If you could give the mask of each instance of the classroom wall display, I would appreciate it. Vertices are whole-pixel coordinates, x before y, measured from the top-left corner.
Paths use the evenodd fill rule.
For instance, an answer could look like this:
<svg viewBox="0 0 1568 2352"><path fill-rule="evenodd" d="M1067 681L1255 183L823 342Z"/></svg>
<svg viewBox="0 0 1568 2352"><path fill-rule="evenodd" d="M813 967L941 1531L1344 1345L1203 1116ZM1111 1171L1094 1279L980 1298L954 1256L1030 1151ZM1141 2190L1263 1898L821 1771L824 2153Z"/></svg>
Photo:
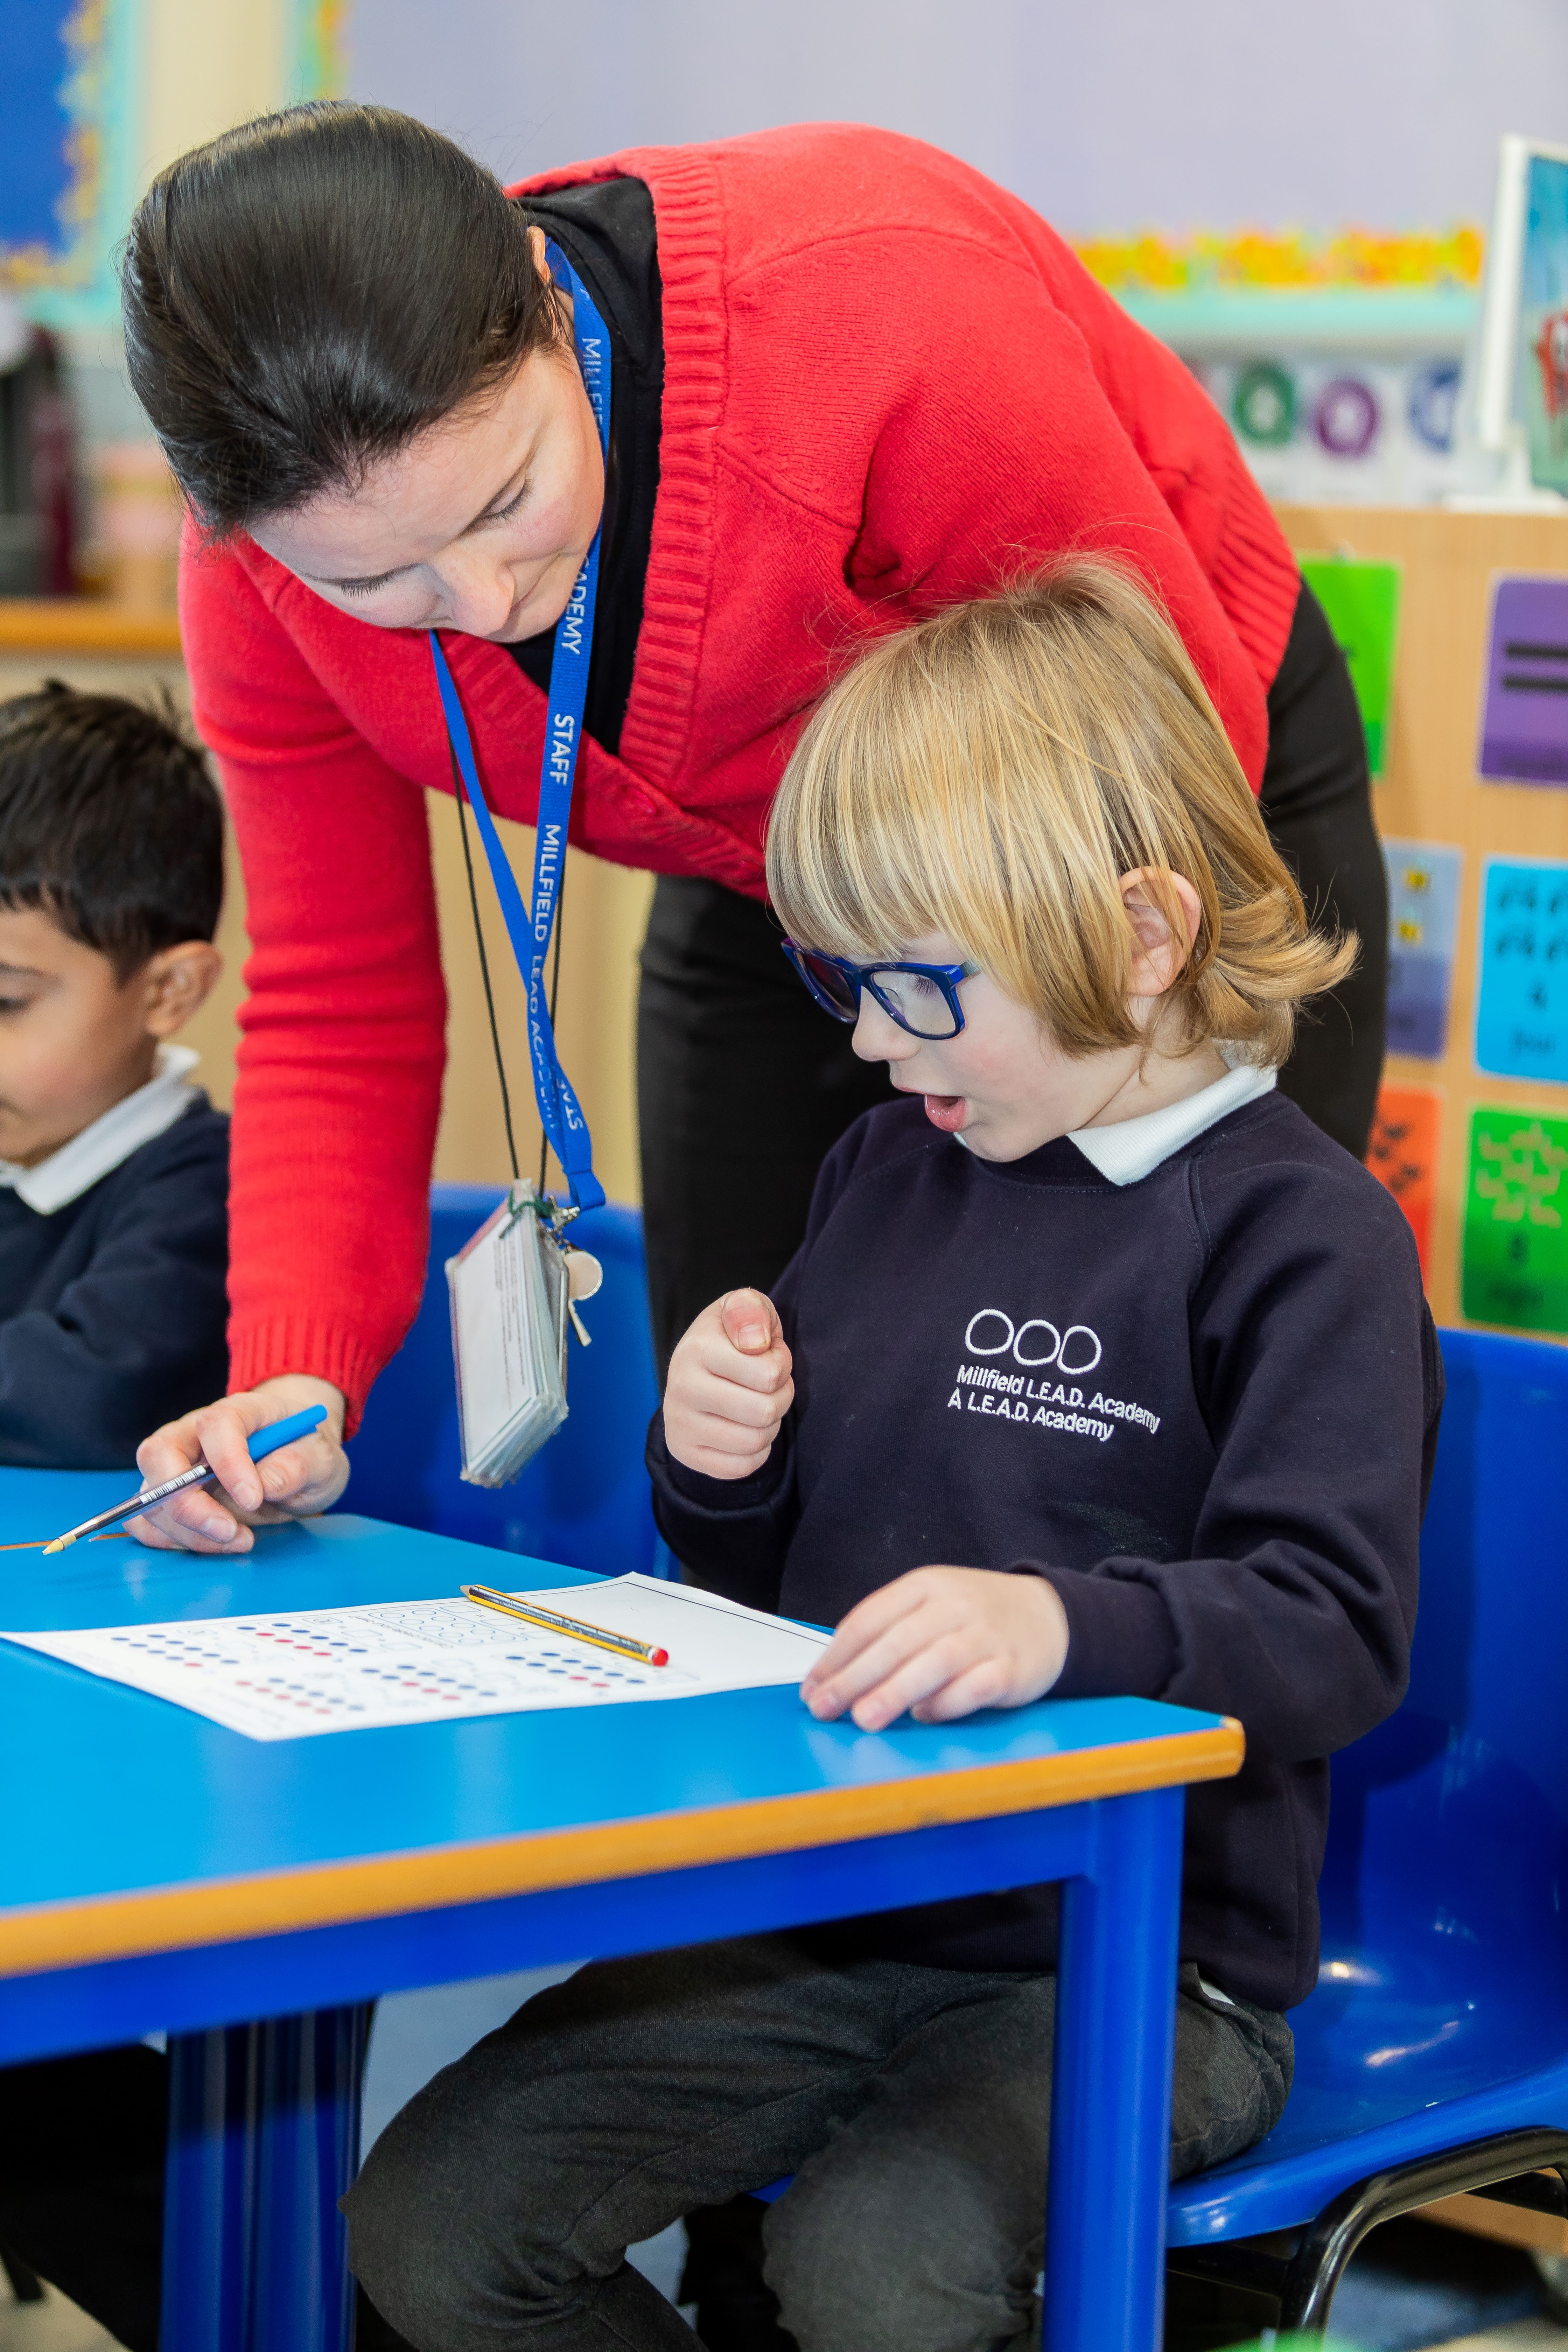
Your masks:
<svg viewBox="0 0 1568 2352"><path fill-rule="evenodd" d="M1372 451L1382 420L1382 406L1373 386L1360 373L1333 375L1321 389L1313 406L1313 428L1320 445L1332 457L1363 457Z"/></svg>
<svg viewBox="0 0 1568 2352"><path fill-rule="evenodd" d="M1390 1051L1438 1061L1445 1055L1464 853L1454 845L1385 838L1383 845L1389 898L1387 1034Z"/></svg>
<svg viewBox="0 0 1568 2352"><path fill-rule="evenodd" d="M1425 504L1464 486L1466 460L1455 432L1461 367L1458 351L1419 346L1402 352L1301 345L1226 352L1178 343L1176 347L1233 426L1240 449L1260 487L1271 499Z"/></svg>
<svg viewBox="0 0 1568 2352"><path fill-rule="evenodd" d="M1483 779L1551 785L1568 785L1568 578L1503 576L1494 582L1478 767Z"/></svg>
<svg viewBox="0 0 1568 2352"><path fill-rule="evenodd" d="M1463 1311L1469 1319L1535 1332L1568 1335L1568 1190L1563 1181L1568 1168L1568 1119L1531 1116L1513 1108L1478 1108L1471 1118L1468 1172L1463 1234Z"/></svg>
<svg viewBox="0 0 1568 2352"><path fill-rule="evenodd" d="M107 321L116 315L118 289L112 264L112 246L130 217L138 158L132 93L139 88L136 0L5 0L5 68L0 82L0 284L26 298L29 313L45 325L66 326Z"/></svg>
<svg viewBox="0 0 1568 2352"><path fill-rule="evenodd" d="M1527 216L1520 323L1525 348L1521 380L1530 442L1531 479L1539 486L1568 492L1568 162L1537 153L1529 159L1527 185Z"/></svg>
<svg viewBox="0 0 1568 2352"><path fill-rule="evenodd" d="M169 154L148 151L153 134L150 86L160 51L152 0L2 0L0 27L0 288L17 294L33 321L54 330L111 329L119 322L119 286L113 259L143 184ZM342 0L251 0L250 7L209 5L188 77L182 75L176 114L188 119L186 144L213 135L245 112L338 93L346 79ZM165 11L160 37L173 38ZM245 59L235 85L235 54Z"/></svg>
<svg viewBox="0 0 1568 2352"><path fill-rule="evenodd" d="M1553 1195L1522 1222L1508 1214L1521 1200L1522 1147L1477 1163L1492 1191L1472 1195L1472 1110L1485 1105L1489 1145L1539 1131L1529 1168L1549 1181L1568 1115L1568 1070L1559 1064L1538 1003L1507 1000L1518 966L1546 972L1547 1023L1557 1023L1561 954L1550 954L1568 915L1551 911L1559 879L1568 875L1568 793L1515 780L1482 781L1475 758L1497 583L1509 578L1568 583L1568 514L1335 504L1277 508L1288 541L1310 563L1329 548L1399 568L1398 636L1383 778L1373 794L1373 818L1384 843L1391 903L1388 1055L1369 1164L1404 1205L1422 1246L1427 1295L1439 1325L1472 1321L1568 1345L1542 1264L1553 1246ZM1483 959L1489 917L1533 921L1534 955L1497 951L1504 933L1494 929ZM1501 903L1505 868L1524 868L1535 907ZM1477 1082L1478 1009L1483 988L1488 997L1480 1052L1489 1074ZM1423 971L1415 959L1430 954L1437 969ZM1524 1267L1511 1245L1523 1235Z"/></svg>
<svg viewBox="0 0 1568 2352"><path fill-rule="evenodd" d="M1300 557L1301 574L1322 605L1332 633L1345 654L1365 727L1370 770L1375 780L1385 773L1399 609L1401 572L1398 564L1331 554Z"/></svg>
<svg viewBox="0 0 1568 2352"><path fill-rule="evenodd" d="M1475 1053L1477 1067L1497 1075L1568 1086L1568 863L1488 859L1483 873Z"/></svg>
<svg viewBox="0 0 1568 2352"><path fill-rule="evenodd" d="M1416 1242L1424 1282L1430 1279L1433 1224L1444 1097L1440 1089L1386 1085L1380 1089L1366 1165L1400 1203Z"/></svg>

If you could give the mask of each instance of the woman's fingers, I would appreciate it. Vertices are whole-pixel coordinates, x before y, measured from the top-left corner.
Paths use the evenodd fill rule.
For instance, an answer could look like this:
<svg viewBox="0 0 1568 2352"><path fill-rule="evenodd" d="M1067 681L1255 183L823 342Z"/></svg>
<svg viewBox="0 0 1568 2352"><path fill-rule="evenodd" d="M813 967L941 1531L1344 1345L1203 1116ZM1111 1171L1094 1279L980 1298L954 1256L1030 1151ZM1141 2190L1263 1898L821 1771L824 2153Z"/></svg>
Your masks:
<svg viewBox="0 0 1568 2352"><path fill-rule="evenodd" d="M254 1540L248 1527L235 1515L231 1499L215 1488L195 1488L125 1522L126 1529L149 1548L240 1553L251 1549Z"/></svg>
<svg viewBox="0 0 1568 2352"><path fill-rule="evenodd" d="M266 1400L251 1395L221 1402L200 1411L192 1419L200 1454L217 1475L217 1480L240 1511L253 1512L260 1508L265 1497L259 1465L251 1460L247 1439L277 1415Z"/></svg>
<svg viewBox="0 0 1568 2352"><path fill-rule="evenodd" d="M153 1433L138 1450L138 1466L146 1484L152 1486L200 1465L216 1474L212 1485L194 1486L128 1523L129 1530L153 1548L244 1551L252 1546L247 1520L272 1521L321 1510L335 1499L347 1483L348 1465L340 1439L344 1401L339 1390L309 1375L284 1375L259 1387L195 1410ZM248 1452L251 1436L311 1402L324 1404L328 1416L316 1431L256 1463Z"/></svg>

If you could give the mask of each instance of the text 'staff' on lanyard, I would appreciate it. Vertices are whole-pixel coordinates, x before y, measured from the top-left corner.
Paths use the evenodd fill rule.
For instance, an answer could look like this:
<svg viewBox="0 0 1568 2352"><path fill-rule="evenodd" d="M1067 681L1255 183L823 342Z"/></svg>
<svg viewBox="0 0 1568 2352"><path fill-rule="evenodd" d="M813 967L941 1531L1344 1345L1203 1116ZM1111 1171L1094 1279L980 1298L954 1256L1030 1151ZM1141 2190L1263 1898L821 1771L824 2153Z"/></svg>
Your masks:
<svg viewBox="0 0 1568 2352"><path fill-rule="evenodd" d="M606 1198L593 1171L591 1137L584 1114L559 1060L549 1008L545 971L563 872L573 788L584 724L597 588L601 533L596 530L554 634L540 789L531 904L525 907L484 796L466 719L446 657L434 630L429 639L451 750L482 840L510 940L525 984L532 1077L539 1111L547 1139L566 1178L574 1210L592 1209ZM607 459L611 365L609 340L602 319L581 279L556 244L545 248L554 282L572 296L575 352Z"/></svg>

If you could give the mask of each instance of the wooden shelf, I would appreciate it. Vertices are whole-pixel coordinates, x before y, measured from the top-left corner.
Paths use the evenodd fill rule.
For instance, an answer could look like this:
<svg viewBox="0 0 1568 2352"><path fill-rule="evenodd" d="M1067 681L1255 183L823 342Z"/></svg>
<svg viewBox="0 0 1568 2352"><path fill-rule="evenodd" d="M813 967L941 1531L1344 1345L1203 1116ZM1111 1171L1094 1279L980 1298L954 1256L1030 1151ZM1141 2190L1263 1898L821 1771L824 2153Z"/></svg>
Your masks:
<svg viewBox="0 0 1568 2352"><path fill-rule="evenodd" d="M109 656L152 656L178 660L182 649L176 612L131 607L89 598L29 599L0 597L0 656L21 654L100 655Z"/></svg>

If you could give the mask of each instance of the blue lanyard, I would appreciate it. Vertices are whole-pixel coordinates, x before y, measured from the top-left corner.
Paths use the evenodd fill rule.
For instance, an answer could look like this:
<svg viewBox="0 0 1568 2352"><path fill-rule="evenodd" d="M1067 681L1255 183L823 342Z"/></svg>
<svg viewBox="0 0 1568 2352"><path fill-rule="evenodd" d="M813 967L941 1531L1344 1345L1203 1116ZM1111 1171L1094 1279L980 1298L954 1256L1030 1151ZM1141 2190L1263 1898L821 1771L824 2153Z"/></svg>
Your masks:
<svg viewBox="0 0 1568 2352"><path fill-rule="evenodd" d="M595 530L554 635L540 788L531 906L525 907L480 786L468 725L447 660L433 629L428 635L450 744L481 837L514 953L525 982L531 1064L536 1099L546 1137L565 1176L575 1210L600 1206L606 1197L593 1171L591 1137L584 1116L560 1063L548 1006L545 969L563 874L573 788L584 723L598 578L600 532ZM607 463L611 361L609 341L602 319L580 278L556 245L545 247L553 278L573 294L574 341L578 361Z"/></svg>

